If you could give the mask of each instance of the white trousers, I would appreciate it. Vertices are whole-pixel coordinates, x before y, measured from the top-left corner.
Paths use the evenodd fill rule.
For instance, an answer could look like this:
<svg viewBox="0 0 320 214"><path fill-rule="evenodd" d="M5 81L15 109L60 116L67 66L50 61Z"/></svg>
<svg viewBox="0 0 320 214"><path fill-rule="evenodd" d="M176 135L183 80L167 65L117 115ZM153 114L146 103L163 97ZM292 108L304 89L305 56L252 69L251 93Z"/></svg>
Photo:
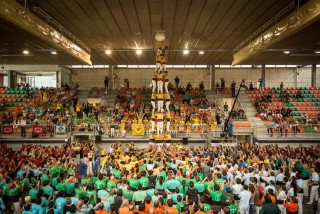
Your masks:
<svg viewBox="0 0 320 214"><path fill-rule="evenodd" d="M261 206L255 206L255 213L259 214L260 210L261 210Z"/></svg>
<svg viewBox="0 0 320 214"><path fill-rule="evenodd" d="M94 162L90 161L88 163L87 171L87 175L93 175L93 163Z"/></svg>
<svg viewBox="0 0 320 214"><path fill-rule="evenodd" d="M169 131L170 129L170 121L167 121L166 126L166 131Z"/></svg>
<svg viewBox="0 0 320 214"><path fill-rule="evenodd" d="M161 80L157 80L157 93L163 93L163 81Z"/></svg>
<svg viewBox="0 0 320 214"><path fill-rule="evenodd" d="M152 80L152 92L154 93L156 89L157 83L156 85L156 80Z"/></svg>
<svg viewBox="0 0 320 214"><path fill-rule="evenodd" d="M278 204L278 206L281 212L281 214L286 214L287 213L287 209L284 205L283 207L283 204Z"/></svg>
<svg viewBox="0 0 320 214"><path fill-rule="evenodd" d="M158 100L157 104L158 110L158 112L163 112L163 105L164 101L162 100Z"/></svg>
<svg viewBox="0 0 320 214"><path fill-rule="evenodd" d="M161 71L166 71L166 64L165 63L161 63L160 70Z"/></svg>
<svg viewBox="0 0 320 214"><path fill-rule="evenodd" d="M157 73L160 68L161 70L161 64L162 63L158 62L157 61L155 70Z"/></svg>
<svg viewBox="0 0 320 214"><path fill-rule="evenodd" d="M80 163L80 154L76 154L76 165L79 165Z"/></svg>
<svg viewBox="0 0 320 214"><path fill-rule="evenodd" d="M157 124L157 135L164 133L163 132L163 121L158 121Z"/></svg>
<svg viewBox="0 0 320 214"><path fill-rule="evenodd" d="M298 210L298 214L303 214L303 198L304 194L302 193L297 193L298 205L299 209Z"/></svg>
<svg viewBox="0 0 320 214"><path fill-rule="evenodd" d="M313 202L318 200L319 198L318 192L319 186L319 185L317 186L311 186L310 197L310 199L308 203L313 203Z"/></svg>
<svg viewBox="0 0 320 214"><path fill-rule="evenodd" d="M153 120L151 120L151 132L154 132L155 130L155 121Z"/></svg>
<svg viewBox="0 0 320 214"><path fill-rule="evenodd" d="M309 182L308 184L309 180L303 180L304 184L303 185L304 196L307 197L309 196Z"/></svg>
<svg viewBox="0 0 320 214"><path fill-rule="evenodd" d="M116 129L112 128L110 130L110 136L113 137L115 136L115 130Z"/></svg>
<svg viewBox="0 0 320 214"><path fill-rule="evenodd" d="M168 93L169 93L168 88L169 82L167 81L165 81L165 92Z"/></svg>
<svg viewBox="0 0 320 214"><path fill-rule="evenodd" d="M151 101L152 109L152 114L154 112L155 108L155 101Z"/></svg>
<svg viewBox="0 0 320 214"><path fill-rule="evenodd" d="M166 111L169 112L169 109L170 101L166 101L165 103L166 107Z"/></svg>

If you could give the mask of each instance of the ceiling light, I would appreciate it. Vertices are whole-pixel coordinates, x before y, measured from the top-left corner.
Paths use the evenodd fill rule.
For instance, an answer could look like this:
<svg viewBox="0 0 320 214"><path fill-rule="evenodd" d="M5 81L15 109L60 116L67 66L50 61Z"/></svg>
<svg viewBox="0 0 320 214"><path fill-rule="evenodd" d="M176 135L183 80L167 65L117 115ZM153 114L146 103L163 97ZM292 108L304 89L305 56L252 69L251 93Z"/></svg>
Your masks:
<svg viewBox="0 0 320 214"><path fill-rule="evenodd" d="M29 52L28 50L23 50L23 52L22 53L26 55L30 53Z"/></svg>
<svg viewBox="0 0 320 214"><path fill-rule="evenodd" d="M316 54L320 54L320 51L318 50L313 52Z"/></svg>
<svg viewBox="0 0 320 214"><path fill-rule="evenodd" d="M186 55L189 54L189 50L184 50L183 53L184 54Z"/></svg>
<svg viewBox="0 0 320 214"><path fill-rule="evenodd" d="M138 49L137 51L136 49L136 54L141 55L142 54L142 50Z"/></svg>
<svg viewBox="0 0 320 214"><path fill-rule="evenodd" d="M109 49L104 52L109 55L111 54L111 50Z"/></svg>
<svg viewBox="0 0 320 214"><path fill-rule="evenodd" d="M201 55L202 55L206 52L202 51L197 52Z"/></svg>
<svg viewBox="0 0 320 214"><path fill-rule="evenodd" d="M290 54L290 51L286 50L282 52L285 54Z"/></svg>
<svg viewBox="0 0 320 214"><path fill-rule="evenodd" d="M57 55L57 51L51 51L52 56L53 55Z"/></svg>

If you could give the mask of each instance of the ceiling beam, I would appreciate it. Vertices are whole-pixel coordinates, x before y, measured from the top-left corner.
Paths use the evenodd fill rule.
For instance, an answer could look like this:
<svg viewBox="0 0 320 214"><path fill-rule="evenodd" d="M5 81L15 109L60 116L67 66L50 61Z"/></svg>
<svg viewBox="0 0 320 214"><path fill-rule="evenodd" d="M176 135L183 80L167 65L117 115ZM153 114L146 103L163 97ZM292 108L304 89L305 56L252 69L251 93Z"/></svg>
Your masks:
<svg viewBox="0 0 320 214"><path fill-rule="evenodd" d="M75 43L60 33L60 31L52 27L35 15L26 9L21 5L14 0L2 0L0 3L0 17L8 21L18 27L44 41L52 45L56 48L63 51L87 64L92 64L90 58L91 58L91 54L81 48Z"/></svg>
<svg viewBox="0 0 320 214"><path fill-rule="evenodd" d="M246 61L261 52L265 49L276 43L280 42L297 32L303 29L319 19L320 17L320 0L310 0L300 8L272 26L252 41L234 53L232 65L240 64Z"/></svg>

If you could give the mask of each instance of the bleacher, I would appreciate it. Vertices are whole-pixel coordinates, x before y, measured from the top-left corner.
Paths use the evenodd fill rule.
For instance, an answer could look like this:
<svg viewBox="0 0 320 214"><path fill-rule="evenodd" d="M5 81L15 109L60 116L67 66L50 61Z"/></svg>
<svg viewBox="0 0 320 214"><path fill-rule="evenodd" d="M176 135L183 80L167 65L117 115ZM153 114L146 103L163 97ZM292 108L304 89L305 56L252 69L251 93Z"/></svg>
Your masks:
<svg viewBox="0 0 320 214"><path fill-rule="evenodd" d="M292 110L291 117L297 118L299 123L304 112L307 114L309 118L316 118L320 112L320 87L298 87L300 88L294 87L289 87L283 89L290 95L289 103L281 101L280 92L280 87L274 87L272 88L265 88L263 92L258 89L252 90L254 91L247 90L247 93L251 99L252 102L255 102L256 98L259 98L271 91L272 91L272 102L268 104L268 109L271 110L280 107L290 108ZM298 131L300 133L313 133L320 132L320 128L315 125L316 129L313 127L308 127L308 125L303 125L299 124ZM302 91L302 98L295 98L296 94L299 89ZM285 132L289 133L293 133L292 127L287 127ZM258 113L256 117L261 117Z"/></svg>

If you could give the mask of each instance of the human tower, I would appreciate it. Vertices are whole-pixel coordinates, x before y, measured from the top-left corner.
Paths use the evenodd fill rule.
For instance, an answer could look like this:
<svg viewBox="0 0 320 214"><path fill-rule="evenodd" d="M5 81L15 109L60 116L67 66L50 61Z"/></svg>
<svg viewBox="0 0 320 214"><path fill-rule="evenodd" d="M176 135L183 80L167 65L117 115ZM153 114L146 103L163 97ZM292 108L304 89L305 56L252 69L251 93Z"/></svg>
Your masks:
<svg viewBox="0 0 320 214"><path fill-rule="evenodd" d="M152 133L155 132L155 136L156 140L164 140L165 137L167 141L169 137L171 140L171 136L168 136L169 132L170 122L171 118L169 109L170 101L170 97L168 88L169 84L169 77L168 72L166 68L166 51L168 47L164 45L162 40L160 46L157 50L156 55L156 67L153 75L152 82L152 91L151 102L152 108L151 125L151 129ZM164 127L164 121L166 121L166 127ZM164 131L167 131L166 135Z"/></svg>

